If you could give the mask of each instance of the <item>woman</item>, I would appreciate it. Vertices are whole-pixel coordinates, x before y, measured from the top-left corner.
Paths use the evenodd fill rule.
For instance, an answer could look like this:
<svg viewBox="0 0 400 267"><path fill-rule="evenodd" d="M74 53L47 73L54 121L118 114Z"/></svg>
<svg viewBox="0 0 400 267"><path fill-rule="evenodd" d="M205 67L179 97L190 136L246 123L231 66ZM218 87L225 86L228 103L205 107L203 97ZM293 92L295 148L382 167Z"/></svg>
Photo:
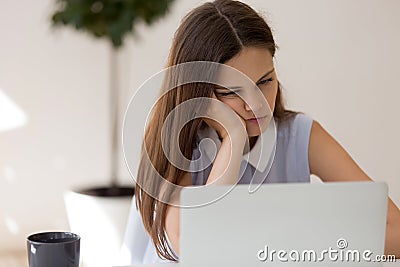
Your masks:
<svg viewBox="0 0 400 267"><path fill-rule="evenodd" d="M260 173L266 176L264 182L309 182L310 174L318 175L323 182L356 181L371 180L357 165L340 145L315 121L303 114L286 110L283 104L282 93L273 62L276 46L270 29L262 17L247 5L237 1L225 0L218 0L201 5L194 9L184 18L175 35L170 52L168 66L174 66L185 62L206 61L221 63L244 74L257 86L259 97L250 94L249 88L233 89L206 83L191 83L180 85L169 91L163 91L155 106L146 131L142 156L137 175L136 204L142 218L144 227L149 234L159 257L171 261L177 261L179 256L179 206L169 205L167 200L175 199L176 193L172 189L155 183L156 177L160 176L171 183L182 186L217 184L249 183L253 173ZM197 159L207 147L200 148L199 143L202 138L208 137L215 141L218 148L216 156L211 159L212 164L203 170L185 162L181 169L169 161L179 153L171 147L166 152L161 139L166 128L170 137L177 137L181 153L188 159ZM243 167L243 155L250 153L258 146L262 146L260 137L268 131L270 123L270 111L277 126L276 153L269 170L263 162L261 167L251 162ZM400 256L400 211L389 198L385 253ZM180 130L181 119L175 119L166 127L164 123L168 120L168 115L179 105L189 100L203 97L215 100L199 105L192 105L184 112L174 114L175 118L186 115L203 114L205 118L196 118L190 121ZM150 195L145 188L154 188L158 195Z"/></svg>

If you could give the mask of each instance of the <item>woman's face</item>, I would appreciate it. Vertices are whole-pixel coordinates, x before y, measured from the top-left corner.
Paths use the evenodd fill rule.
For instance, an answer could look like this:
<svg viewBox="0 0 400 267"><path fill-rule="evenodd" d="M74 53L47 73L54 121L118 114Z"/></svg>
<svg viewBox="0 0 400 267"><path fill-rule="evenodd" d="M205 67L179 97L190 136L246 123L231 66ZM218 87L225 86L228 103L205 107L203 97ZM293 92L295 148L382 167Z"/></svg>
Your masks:
<svg viewBox="0 0 400 267"><path fill-rule="evenodd" d="M228 106L233 110L245 121L247 133L249 137L259 136L262 132L266 130L274 109L278 87L278 83L272 57L268 49L252 47L246 47L236 56L224 63L225 64L245 74L258 87L255 87L243 81L243 75L229 74L222 72L219 79L223 84L232 89L232 90L217 86L214 91L217 98Z"/></svg>

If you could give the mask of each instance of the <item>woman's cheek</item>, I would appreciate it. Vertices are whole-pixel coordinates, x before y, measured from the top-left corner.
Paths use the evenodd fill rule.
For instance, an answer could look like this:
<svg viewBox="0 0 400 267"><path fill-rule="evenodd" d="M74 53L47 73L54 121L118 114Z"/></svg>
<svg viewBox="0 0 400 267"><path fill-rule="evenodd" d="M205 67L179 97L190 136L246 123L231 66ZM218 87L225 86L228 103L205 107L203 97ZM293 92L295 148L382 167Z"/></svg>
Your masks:
<svg viewBox="0 0 400 267"><path fill-rule="evenodd" d="M234 100L233 99L225 98L220 98L220 101L227 105L228 106L233 110L235 111L235 105L236 105Z"/></svg>
<svg viewBox="0 0 400 267"><path fill-rule="evenodd" d="M267 99L267 100L269 107L273 113L275 106L276 102L277 90L275 90L266 97Z"/></svg>

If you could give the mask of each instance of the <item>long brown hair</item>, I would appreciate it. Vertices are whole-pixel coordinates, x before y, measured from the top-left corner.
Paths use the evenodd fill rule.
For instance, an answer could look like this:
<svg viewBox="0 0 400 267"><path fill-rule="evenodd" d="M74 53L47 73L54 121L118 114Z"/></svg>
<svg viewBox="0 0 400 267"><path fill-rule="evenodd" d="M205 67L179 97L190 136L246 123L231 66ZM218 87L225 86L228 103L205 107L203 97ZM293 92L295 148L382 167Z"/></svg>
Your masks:
<svg viewBox="0 0 400 267"><path fill-rule="evenodd" d="M245 47L259 47L268 49L271 55L275 55L276 45L270 28L262 17L247 5L238 1L226 0L217 0L213 2L208 2L194 9L185 16L175 34L169 56L168 67L187 62L200 61L209 61L223 63L234 57ZM165 230L165 223L166 211L168 204L148 194L144 188L152 188L164 196L172 194L170 190L163 190L162 186L156 184L155 177L160 176L173 184L178 184L186 172L170 163L163 149L161 140L163 125L171 111L180 104L190 99L201 97L212 97L213 86L209 84L190 83L185 84L166 92L162 90L162 94L155 105L145 132L144 141L142 147L142 155L138 170L135 191L137 207L140 211L145 229L150 235L154 244L159 257L174 261L178 260L167 240ZM196 143L196 133L202 123L202 119L192 119L181 130L172 122L168 127L170 136L178 136L179 145L178 147L185 158L190 160ZM275 107L273 113L275 120L282 121L293 115L293 112L286 110L283 103L281 88L279 83ZM186 116L192 116L200 108L207 108L195 106ZM173 157L177 153L173 149L166 153Z"/></svg>

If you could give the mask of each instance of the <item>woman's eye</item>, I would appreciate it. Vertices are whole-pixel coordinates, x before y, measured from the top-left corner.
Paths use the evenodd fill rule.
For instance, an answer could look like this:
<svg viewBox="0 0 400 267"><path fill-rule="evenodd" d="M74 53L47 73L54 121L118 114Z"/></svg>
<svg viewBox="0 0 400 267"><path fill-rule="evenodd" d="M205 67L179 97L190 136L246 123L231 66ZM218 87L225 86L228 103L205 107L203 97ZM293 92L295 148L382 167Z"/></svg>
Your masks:
<svg viewBox="0 0 400 267"><path fill-rule="evenodd" d="M267 79L259 81L257 85L261 85L269 83L273 81L273 78L268 78L270 79Z"/></svg>
<svg viewBox="0 0 400 267"><path fill-rule="evenodd" d="M235 93L231 91L227 92L216 92L215 94L218 96L231 96L235 95Z"/></svg>

